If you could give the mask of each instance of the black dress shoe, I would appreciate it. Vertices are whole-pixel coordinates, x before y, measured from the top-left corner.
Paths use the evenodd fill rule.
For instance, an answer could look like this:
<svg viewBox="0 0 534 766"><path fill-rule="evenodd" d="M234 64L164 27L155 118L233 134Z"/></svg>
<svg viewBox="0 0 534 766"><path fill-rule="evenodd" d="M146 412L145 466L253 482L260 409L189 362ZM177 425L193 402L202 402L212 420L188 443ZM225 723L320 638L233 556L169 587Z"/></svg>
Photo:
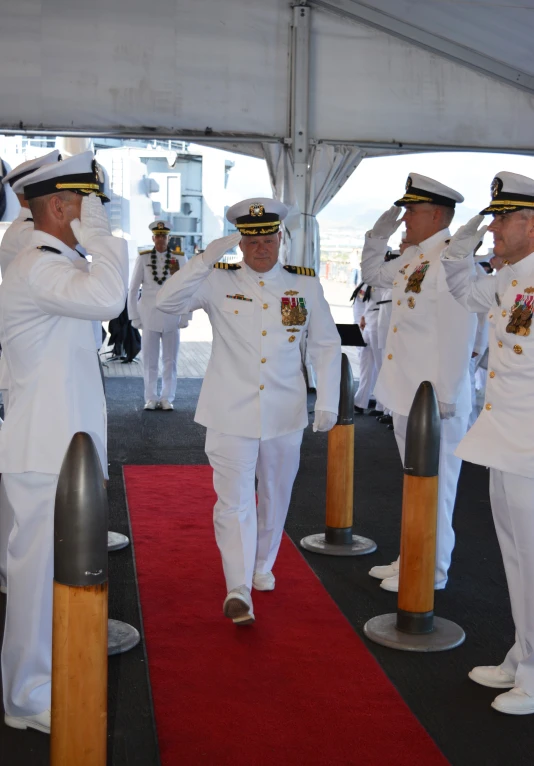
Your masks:
<svg viewBox="0 0 534 766"><path fill-rule="evenodd" d="M384 415L384 411L374 409L367 413L369 416L381 417Z"/></svg>
<svg viewBox="0 0 534 766"><path fill-rule="evenodd" d="M368 403L368 407L373 410L376 406L376 400L374 399L369 399Z"/></svg>
<svg viewBox="0 0 534 766"><path fill-rule="evenodd" d="M364 409L355 405L354 406L354 414L360 415L364 414Z"/></svg>
<svg viewBox="0 0 534 766"><path fill-rule="evenodd" d="M394 427L392 423L387 426L387 427L388 430L392 430L393 432L394 428Z"/></svg>
<svg viewBox="0 0 534 766"><path fill-rule="evenodd" d="M383 415L383 416L379 418L379 423L389 425L393 423L393 420L391 415Z"/></svg>

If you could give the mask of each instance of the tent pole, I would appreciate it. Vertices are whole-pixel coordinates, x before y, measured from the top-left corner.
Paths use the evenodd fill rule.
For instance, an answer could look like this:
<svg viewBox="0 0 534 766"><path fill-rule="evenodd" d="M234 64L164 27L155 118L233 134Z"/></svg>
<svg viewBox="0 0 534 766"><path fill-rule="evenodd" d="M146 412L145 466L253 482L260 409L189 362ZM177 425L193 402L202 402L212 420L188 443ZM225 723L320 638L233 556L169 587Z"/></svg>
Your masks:
<svg viewBox="0 0 534 766"><path fill-rule="evenodd" d="M290 135L293 153L294 173L294 189L296 201L300 211L300 229L293 234L291 246L291 262L295 265L307 266L305 249L307 220L306 211L309 183L308 156L309 87L309 65L311 8L302 4L293 6L291 73Z"/></svg>

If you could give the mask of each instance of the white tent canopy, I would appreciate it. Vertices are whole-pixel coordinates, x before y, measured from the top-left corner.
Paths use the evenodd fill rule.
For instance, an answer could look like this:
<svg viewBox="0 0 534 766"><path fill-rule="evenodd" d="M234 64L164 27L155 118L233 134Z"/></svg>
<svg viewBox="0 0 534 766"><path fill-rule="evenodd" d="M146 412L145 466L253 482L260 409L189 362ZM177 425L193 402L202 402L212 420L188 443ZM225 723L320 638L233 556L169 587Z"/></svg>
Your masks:
<svg viewBox="0 0 534 766"><path fill-rule="evenodd" d="M291 255L294 262L312 263L315 226L309 226L315 213L338 189L363 157L405 151L461 149L534 153L534 55L531 40L534 16L533 1L501 0L498 4L484 0L379 0L369 4L348 0L311 0L292 6L285 0L95 0L89 4L76 0L25 0L21 3L4 3L0 33L0 132L180 137L266 157L273 181L275 161L284 180L284 190L275 188L300 214L300 239ZM311 181L319 166L323 188ZM326 153L317 149L323 144L331 147Z"/></svg>

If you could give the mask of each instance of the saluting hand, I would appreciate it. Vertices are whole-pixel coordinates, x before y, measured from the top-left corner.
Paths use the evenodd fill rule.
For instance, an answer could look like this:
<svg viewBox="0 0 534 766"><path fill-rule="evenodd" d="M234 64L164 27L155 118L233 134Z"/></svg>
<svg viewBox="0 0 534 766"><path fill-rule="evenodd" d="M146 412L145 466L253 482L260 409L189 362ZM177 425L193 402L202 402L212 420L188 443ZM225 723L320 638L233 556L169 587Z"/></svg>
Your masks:
<svg viewBox="0 0 534 766"><path fill-rule="evenodd" d="M227 251L234 248L241 241L241 235L238 231L234 233L213 241L207 247L201 256L206 266L210 267L215 265Z"/></svg>
<svg viewBox="0 0 534 766"><path fill-rule="evenodd" d="M468 223L460 227L451 239L449 246L445 250L442 257L447 260L459 260L465 258L471 254L482 240L488 228L487 226L480 226L484 219L483 215L476 215L468 221Z"/></svg>
<svg viewBox="0 0 534 766"><path fill-rule="evenodd" d="M394 205L378 218L370 233L371 237L374 238L389 240L393 233L398 229L402 222L402 209Z"/></svg>
<svg viewBox="0 0 534 766"><path fill-rule="evenodd" d="M94 192L82 198L81 211L80 219L74 219L71 223L72 230L79 244L86 249L88 246L88 242L95 237L106 236L111 236L111 231L109 219L106 211L100 199Z"/></svg>

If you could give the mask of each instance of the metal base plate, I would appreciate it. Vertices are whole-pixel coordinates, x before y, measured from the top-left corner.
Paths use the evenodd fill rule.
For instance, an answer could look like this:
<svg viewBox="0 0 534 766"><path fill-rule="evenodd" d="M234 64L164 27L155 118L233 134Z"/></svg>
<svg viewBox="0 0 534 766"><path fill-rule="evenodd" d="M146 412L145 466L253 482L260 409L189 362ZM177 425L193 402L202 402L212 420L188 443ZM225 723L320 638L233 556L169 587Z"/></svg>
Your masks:
<svg viewBox="0 0 534 766"><path fill-rule="evenodd" d="M108 619L108 656L124 653L135 647L140 641L140 634L134 627L126 623L112 619Z"/></svg>
<svg viewBox="0 0 534 766"><path fill-rule="evenodd" d="M124 548L129 545L129 538L126 536L120 533L108 531L108 552L119 550Z"/></svg>
<svg viewBox="0 0 534 766"><path fill-rule="evenodd" d="M455 648L461 645L465 639L465 634L462 628L455 623L446 619L434 616L434 629L432 633L421 635L411 635L397 630L396 626L397 614L393 613L378 616L368 621L364 626L364 633L370 640L387 647L399 650L418 652L436 652Z"/></svg>
<svg viewBox="0 0 534 766"><path fill-rule="evenodd" d="M352 544L342 545L333 545L326 542L324 533L320 533L305 537L300 542L301 547L311 552L335 556L357 556L372 553L377 549L377 545L373 540L356 535L352 535Z"/></svg>

